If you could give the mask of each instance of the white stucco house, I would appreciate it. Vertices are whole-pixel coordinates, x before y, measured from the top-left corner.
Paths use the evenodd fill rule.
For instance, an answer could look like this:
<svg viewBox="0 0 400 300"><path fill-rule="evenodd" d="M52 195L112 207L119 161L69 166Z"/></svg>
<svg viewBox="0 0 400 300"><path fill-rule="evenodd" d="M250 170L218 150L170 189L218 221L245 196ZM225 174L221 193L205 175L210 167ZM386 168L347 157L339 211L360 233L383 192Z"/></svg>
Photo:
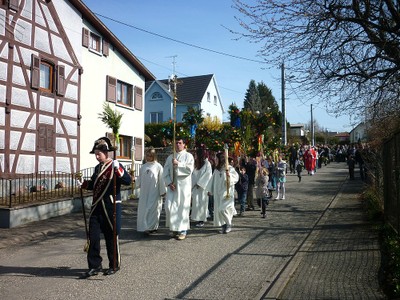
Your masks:
<svg viewBox="0 0 400 300"><path fill-rule="evenodd" d="M217 117L222 121L224 110L221 98L216 80L213 74L188 77L181 77L177 78L178 82L176 86L177 99L176 108L176 121L181 122L184 114L186 113L189 107L192 107L203 110L204 116ZM169 83L168 79L146 82L145 105L145 123L161 123L173 119L173 96L174 98L173 88Z"/></svg>
<svg viewBox="0 0 400 300"><path fill-rule="evenodd" d="M290 135L294 137L304 137L305 135L305 125L303 124L290 124Z"/></svg>
<svg viewBox="0 0 400 300"><path fill-rule="evenodd" d="M367 126L365 122L361 122L354 128L350 131L350 143L359 143L366 142L367 140Z"/></svg>
<svg viewBox="0 0 400 300"><path fill-rule="evenodd" d="M54 0L50 1L32 0L10 0L0 2L0 178L13 178L19 175L47 171L73 173L96 164L94 157L89 153L95 139L108 135L111 131L99 118L104 103L108 103L113 109L123 114L120 131L121 139L118 155L118 160L130 162L133 146L138 162L143 158L144 124L144 94L146 81L155 81L154 76L96 16L81 0Z"/></svg>

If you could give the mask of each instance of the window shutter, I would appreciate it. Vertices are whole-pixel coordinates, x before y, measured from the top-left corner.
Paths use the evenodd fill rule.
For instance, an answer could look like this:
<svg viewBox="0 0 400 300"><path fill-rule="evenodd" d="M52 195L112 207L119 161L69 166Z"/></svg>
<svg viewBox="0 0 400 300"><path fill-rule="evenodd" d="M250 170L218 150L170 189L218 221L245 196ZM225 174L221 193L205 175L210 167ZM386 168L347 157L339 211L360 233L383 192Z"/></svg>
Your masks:
<svg viewBox="0 0 400 300"><path fill-rule="evenodd" d="M46 150L47 152L51 152L53 150L54 146L54 132L52 127L48 126L46 129Z"/></svg>
<svg viewBox="0 0 400 300"><path fill-rule="evenodd" d="M143 159L143 154L142 156L143 148L143 139L139 138L135 138L135 161L142 161Z"/></svg>
<svg viewBox="0 0 400 300"><path fill-rule="evenodd" d="M143 89L136 87L135 88L135 95L134 104L134 108L138 110L142 110L143 108L143 98L142 93L143 95Z"/></svg>
<svg viewBox="0 0 400 300"><path fill-rule="evenodd" d="M64 96L65 94L66 85L65 80L65 66L59 65L57 68L57 94L61 96Z"/></svg>
<svg viewBox="0 0 400 300"><path fill-rule="evenodd" d="M132 107L133 107L133 89L132 85L129 85L128 88L128 93L127 97L129 106Z"/></svg>
<svg viewBox="0 0 400 300"><path fill-rule="evenodd" d="M38 131L38 135L37 150L40 152L45 151L46 147L46 133L47 131L45 126L41 126L39 125Z"/></svg>
<svg viewBox="0 0 400 300"><path fill-rule="evenodd" d="M82 46L86 47L87 49L89 46L89 30L85 28L82 28Z"/></svg>
<svg viewBox="0 0 400 300"><path fill-rule="evenodd" d="M105 40L103 38L103 41L102 52L104 56L108 56L109 54L109 43Z"/></svg>
<svg viewBox="0 0 400 300"><path fill-rule="evenodd" d="M9 0L9 8L14 10L17 11L18 11L19 0Z"/></svg>
<svg viewBox="0 0 400 300"><path fill-rule="evenodd" d="M31 88L35 89L39 89L40 85L40 58L37 56L33 54L32 53L31 60Z"/></svg>
<svg viewBox="0 0 400 300"><path fill-rule="evenodd" d="M106 99L111 102L116 102L117 81L116 78L109 76L108 75L106 80L107 82L106 94L107 92L107 97Z"/></svg>

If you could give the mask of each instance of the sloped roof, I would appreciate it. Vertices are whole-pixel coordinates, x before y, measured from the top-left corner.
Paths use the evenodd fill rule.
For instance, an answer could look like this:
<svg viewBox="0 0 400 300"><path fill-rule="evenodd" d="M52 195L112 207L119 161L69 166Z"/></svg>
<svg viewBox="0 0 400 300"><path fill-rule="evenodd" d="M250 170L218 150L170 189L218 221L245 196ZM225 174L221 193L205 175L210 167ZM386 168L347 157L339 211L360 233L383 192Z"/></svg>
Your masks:
<svg viewBox="0 0 400 300"><path fill-rule="evenodd" d="M351 135L347 132L341 132L339 133L338 133L334 136L341 137L348 137Z"/></svg>
<svg viewBox="0 0 400 300"><path fill-rule="evenodd" d="M177 102L195 104L200 103L213 77L213 74L207 74L209 75L204 75L188 77L178 77L177 92ZM168 86L168 79L164 79L162 80L157 80L161 83ZM150 85L146 85L146 90Z"/></svg>
<svg viewBox="0 0 400 300"><path fill-rule="evenodd" d="M108 42L112 44L118 51L125 58L136 68L145 79L145 81L151 81L155 79L155 77L139 60L108 28L81 0L68 0L72 5L77 8L80 13L82 13L83 18L90 22L105 38Z"/></svg>

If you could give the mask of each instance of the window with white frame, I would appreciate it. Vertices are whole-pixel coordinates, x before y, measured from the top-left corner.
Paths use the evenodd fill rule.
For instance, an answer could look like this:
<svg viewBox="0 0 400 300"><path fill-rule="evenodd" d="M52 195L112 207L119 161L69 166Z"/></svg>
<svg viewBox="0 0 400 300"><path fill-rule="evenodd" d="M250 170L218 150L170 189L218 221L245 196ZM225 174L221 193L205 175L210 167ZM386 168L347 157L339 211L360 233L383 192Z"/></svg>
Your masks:
<svg viewBox="0 0 400 300"><path fill-rule="evenodd" d="M210 93L211 92L207 92L207 101L210 102L211 102Z"/></svg>
<svg viewBox="0 0 400 300"><path fill-rule="evenodd" d="M150 123L162 123L163 121L163 112L151 112L150 115Z"/></svg>
<svg viewBox="0 0 400 300"><path fill-rule="evenodd" d="M214 105L217 105L217 96L214 96Z"/></svg>

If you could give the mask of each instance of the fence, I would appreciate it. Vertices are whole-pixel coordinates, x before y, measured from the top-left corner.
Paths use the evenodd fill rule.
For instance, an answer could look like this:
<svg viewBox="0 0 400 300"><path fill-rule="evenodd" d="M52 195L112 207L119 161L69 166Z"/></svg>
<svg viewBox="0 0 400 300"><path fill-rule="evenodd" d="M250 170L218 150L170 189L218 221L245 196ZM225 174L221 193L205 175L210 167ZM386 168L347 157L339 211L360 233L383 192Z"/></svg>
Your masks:
<svg viewBox="0 0 400 300"><path fill-rule="evenodd" d="M399 235L400 231L400 132L384 144L383 153L383 166L384 188L384 198L385 218L386 222L390 224L397 232Z"/></svg>
<svg viewBox="0 0 400 300"><path fill-rule="evenodd" d="M7 207L11 208L20 205L24 205L56 199L69 198L80 194L78 183L77 182L77 175L63 172L40 172L38 173L22 175L19 178L9 179L0 178L0 207ZM90 168L79 171L83 179L90 179L91 175L93 174L94 168ZM139 176L140 164L135 164L135 176ZM126 164L126 168L129 172L131 164Z"/></svg>

